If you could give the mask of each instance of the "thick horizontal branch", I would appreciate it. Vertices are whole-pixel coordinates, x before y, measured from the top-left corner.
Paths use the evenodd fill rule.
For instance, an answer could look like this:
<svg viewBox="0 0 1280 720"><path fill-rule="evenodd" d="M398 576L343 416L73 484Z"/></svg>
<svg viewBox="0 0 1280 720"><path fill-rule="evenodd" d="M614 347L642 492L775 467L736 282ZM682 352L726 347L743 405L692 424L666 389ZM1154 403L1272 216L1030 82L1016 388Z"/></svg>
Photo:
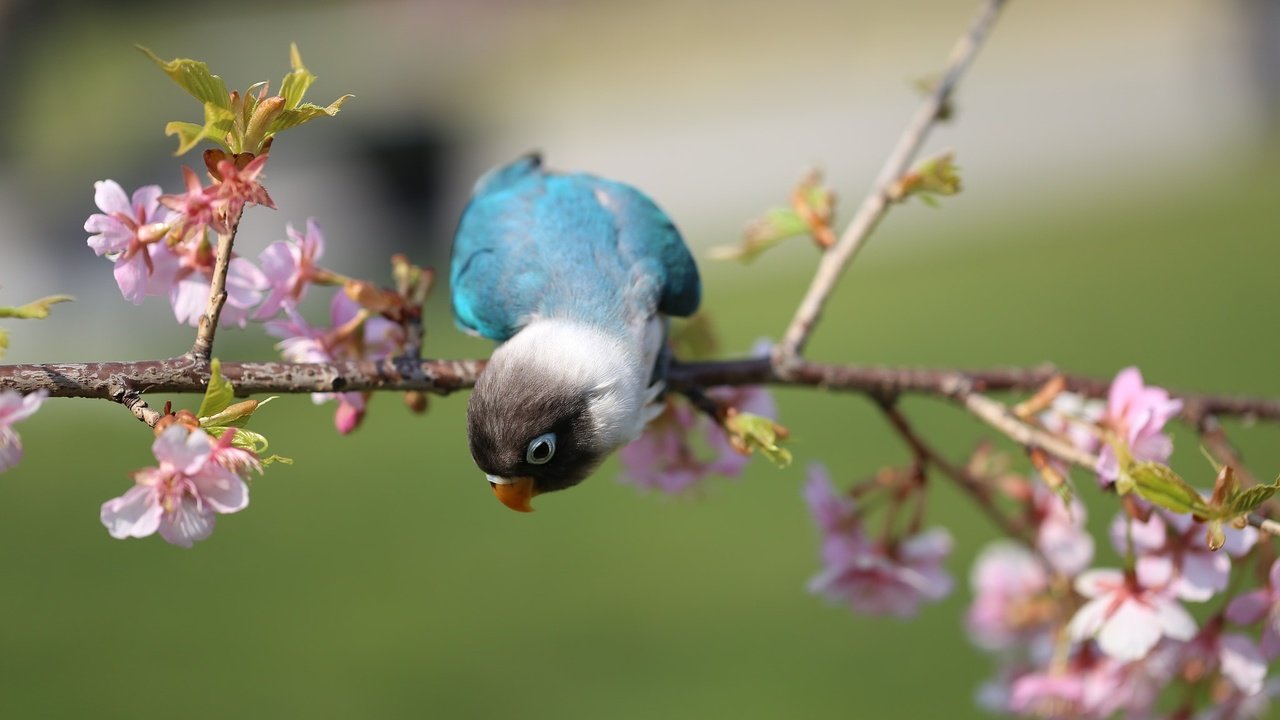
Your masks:
<svg viewBox="0 0 1280 720"><path fill-rule="evenodd" d="M921 394L948 398L961 403L970 392L1033 392L1061 372L1052 366L969 370L833 364L802 361L789 367L784 378L767 357L721 361L672 364L667 381L672 390L723 385L782 385L861 393L884 399L906 394ZM325 392L418 390L442 395L470 388L484 367L484 360L417 360L403 359L333 363L223 362L222 371L241 395ZM203 393L209 377L208 366L189 356L165 360L63 364L0 365L0 388L29 392L43 388L55 397L98 398L121 402L132 393ZM1194 422L1205 415L1238 417L1280 422L1280 399L1170 391L1185 402L1183 415ZM1110 381L1083 376L1064 375L1067 389L1091 397L1105 397Z"/></svg>
<svg viewBox="0 0 1280 720"><path fill-rule="evenodd" d="M220 371L233 385L238 395L389 390L416 390L443 395L472 386L484 365L484 360L414 360L402 358L379 361L353 361L333 363L223 362ZM54 397L98 398L121 402L132 393L203 393L209 378L209 365L188 355L172 359L150 361L52 364L0 365L0 389L14 389L25 393L44 388Z"/></svg>

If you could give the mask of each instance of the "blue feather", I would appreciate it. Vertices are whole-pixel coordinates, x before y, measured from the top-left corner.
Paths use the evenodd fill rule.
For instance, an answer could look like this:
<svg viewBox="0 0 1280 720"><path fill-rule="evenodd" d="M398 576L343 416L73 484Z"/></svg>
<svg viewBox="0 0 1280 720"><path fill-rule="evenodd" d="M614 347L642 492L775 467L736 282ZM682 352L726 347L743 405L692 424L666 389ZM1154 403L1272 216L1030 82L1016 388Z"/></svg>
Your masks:
<svg viewBox="0 0 1280 720"><path fill-rule="evenodd" d="M700 301L700 282L695 261L669 217L647 197L631 186L585 174L558 174L545 171L536 153L489 172L478 181L455 235L450 277L455 320L464 331L505 342L534 317L563 317L621 331L635 323L646 321L656 313L685 316L695 313Z"/></svg>

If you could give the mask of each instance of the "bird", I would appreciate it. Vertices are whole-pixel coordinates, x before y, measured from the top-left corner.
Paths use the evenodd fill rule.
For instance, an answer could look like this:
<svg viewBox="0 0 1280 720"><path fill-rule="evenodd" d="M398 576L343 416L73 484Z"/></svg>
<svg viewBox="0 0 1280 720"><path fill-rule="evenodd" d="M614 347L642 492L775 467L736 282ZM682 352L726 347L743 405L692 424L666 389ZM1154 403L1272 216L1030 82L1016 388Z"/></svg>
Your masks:
<svg viewBox="0 0 1280 720"><path fill-rule="evenodd" d="M466 423L470 453L500 502L514 510L529 513L533 496L577 486L612 452L640 436L645 426L663 410L664 374L670 359L666 341L669 316L692 316L701 302L701 283L696 262L672 220L655 202L633 186L588 174L545 170L540 154L530 153L486 173L476 183L455 232L450 263L451 298L455 322L462 331L498 342L468 400Z"/></svg>

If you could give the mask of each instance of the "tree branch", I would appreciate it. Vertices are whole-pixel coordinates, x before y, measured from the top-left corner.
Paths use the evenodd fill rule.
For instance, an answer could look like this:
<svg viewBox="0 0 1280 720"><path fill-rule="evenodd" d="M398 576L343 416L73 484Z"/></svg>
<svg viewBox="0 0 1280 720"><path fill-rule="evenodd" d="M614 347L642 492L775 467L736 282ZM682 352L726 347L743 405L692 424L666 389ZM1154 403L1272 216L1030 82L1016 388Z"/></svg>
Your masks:
<svg viewBox="0 0 1280 720"><path fill-rule="evenodd" d="M783 385L888 397L904 394L934 396L960 402L978 392L1033 392L1060 372L1052 366L966 370L946 368L887 367L865 365L798 362L783 375L768 358L747 358L708 362L671 364L666 381L672 390L739 385ZM422 360L401 358L378 361L350 361L333 363L223 362L222 372L242 395L379 390L392 391L418 390L443 395L470 388L484 367L485 360ZM206 366L188 355L172 359L129 362L0 365L0 388L28 393L38 389L47 389L52 396L98 398L122 402L128 392L202 393L210 377ZM1184 400L1183 417L1193 421L1201 413L1280 422L1280 398L1216 395L1172 390L1171 394ZM1084 376L1064 375L1067 389L1089 397L1105 397L1110 381Z"/></svg>
<svg viewBox="0 0 1280 720"><path fill-rule="evenodd" d="M844 231L839 241L824 254L813 279L774 355L787 372L803 353L805 344L820 318L826 302L845 269L890 207L890 187L906 173L933 126L994 25L1005 0L987 0L968 30L957 42L947 63L943 77L918 109L883 166L870 192Z"/></svg>

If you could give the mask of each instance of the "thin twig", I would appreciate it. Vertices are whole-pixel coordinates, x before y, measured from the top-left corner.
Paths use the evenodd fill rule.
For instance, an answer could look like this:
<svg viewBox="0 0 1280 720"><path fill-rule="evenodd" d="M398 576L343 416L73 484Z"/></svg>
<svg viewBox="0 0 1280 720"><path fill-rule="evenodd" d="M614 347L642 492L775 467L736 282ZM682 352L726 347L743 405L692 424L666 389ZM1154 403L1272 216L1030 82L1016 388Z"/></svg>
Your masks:
<svg viewBox="0 0 1280 720"><path fill-rule="evenodd" d="M977 17L953 49L941 80L920 106L887 159L869 193L837 243L824 254L813 279L782 340L775 348L774 355L782 369L787 372L803 353L806 342L820 318L825 304L847 266L886 213L891 203L888 189L908 170L928 134L995 23L1006 0L985 0Z"/></svg>
<svg viewBox="0 0 1280 720"><path fill-rule="evenodd" d="M206 310L199 318L196 339L189 353L191 357L207 363L211 359L215 335L219 319L227 297L226 282L232 250L242 211L234 218L229 218L228 233L219 234L212 279Z"/></svg>
<svg viewBox="0 0 1280 720"><path fill-rule="evenodd" d="M1038 448L1059 459L1090 470L1096 468L1098 458L1056 435L1036 428L1023 422L1004 404L983 395L962 390L953 395L970 413L1027 449Z"/></svg>
<svg viewBox="0 0 1280 720"><path fill-rule="evenodd" d="M154 428L164 414L150 407L140 394L135 391L127 391L122 397L119 402L139 420L149 426Z"/></svg>
<svg viewBox="0 0 1280 720"><path fill-rule="evenodd" d="M877 398L877 403L890 424L911 450L917 461L936 468L953 481L973 498L981 510L1008 535L1033 547L1034 541L1023 524L1005 514L995 503L988 487L966 469L953 464L931 447L912 427L893 399Z"/></svg>

